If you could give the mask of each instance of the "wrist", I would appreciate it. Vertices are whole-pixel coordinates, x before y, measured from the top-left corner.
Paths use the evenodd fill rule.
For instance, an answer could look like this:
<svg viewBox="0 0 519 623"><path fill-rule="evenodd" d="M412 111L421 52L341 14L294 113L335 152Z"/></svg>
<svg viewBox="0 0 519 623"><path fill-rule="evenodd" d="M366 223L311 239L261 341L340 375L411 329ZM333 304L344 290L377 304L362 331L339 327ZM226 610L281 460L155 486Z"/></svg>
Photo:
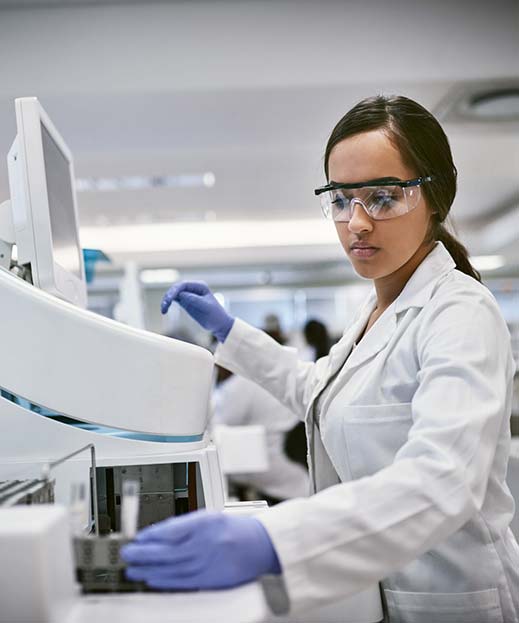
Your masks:
<svg viewBox="0 0 519 623"><path fill-rule="evenodd" d="M260 520L252 516L252 519L256 525L256 528L262 554L262 558L259 562L260 571L259 575L278 575L282 573L281 565L278 556L271 539L266 529Z"/></svg>
<svg viewBox="0 0 519 623"><path fill-rule="evenodd" d="M235 318L227 314L226 314L220 325L217 329L213 330L213 334L220 343L224 342L231 330L234 323Z"/></svg>

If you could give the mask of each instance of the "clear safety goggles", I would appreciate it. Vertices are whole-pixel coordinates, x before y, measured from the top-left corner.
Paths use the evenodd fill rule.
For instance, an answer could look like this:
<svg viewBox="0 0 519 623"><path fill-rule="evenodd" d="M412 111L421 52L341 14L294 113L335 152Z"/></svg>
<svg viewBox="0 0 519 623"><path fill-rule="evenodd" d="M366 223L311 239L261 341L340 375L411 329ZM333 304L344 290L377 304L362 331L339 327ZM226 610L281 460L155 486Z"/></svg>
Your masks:
<svg viewBox="0 0 519 623"><path fill-rule="evenodd" d="M383 220L395 218L407 213L417 207L420 197L420 185L432 181L432 176L427 176L405 181L395 180L367 182L346 184L332 182L314 191L319 198L324 216L339 222L349 222L352 218L356 202L361 205L370 218L377 220Z"/></svg>

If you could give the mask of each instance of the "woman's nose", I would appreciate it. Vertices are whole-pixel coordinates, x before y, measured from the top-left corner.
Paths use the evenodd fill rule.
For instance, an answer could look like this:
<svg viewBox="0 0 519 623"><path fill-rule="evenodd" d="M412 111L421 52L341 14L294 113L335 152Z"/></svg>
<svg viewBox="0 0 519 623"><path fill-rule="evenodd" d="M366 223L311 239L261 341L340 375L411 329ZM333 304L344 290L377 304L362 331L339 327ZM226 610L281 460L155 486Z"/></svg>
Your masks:
<svg viewBox="0 0 519 623"><path fill-rule="evenodd" d="M360 201L354 200L351 209L351 217L348 226L349 230L353 233L359 233L363 231L371 231L373 228L372 220L367 213Z"/></svg>

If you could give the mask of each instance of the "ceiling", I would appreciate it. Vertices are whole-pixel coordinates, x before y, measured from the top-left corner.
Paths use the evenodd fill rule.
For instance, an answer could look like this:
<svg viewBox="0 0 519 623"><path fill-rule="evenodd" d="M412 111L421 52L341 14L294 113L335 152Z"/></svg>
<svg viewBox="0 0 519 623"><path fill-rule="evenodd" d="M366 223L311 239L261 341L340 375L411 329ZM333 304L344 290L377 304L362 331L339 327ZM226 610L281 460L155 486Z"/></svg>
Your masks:
<svg viewBox="0 0 519 623"><path fill-rule="evenodd" d="M78 198L83 245L103 247L118 264L131 259L144 266L198 266L338 262L344 258L331 232L323 233L313 189L323 182L322 156L327 137L335 122L360 98L377 93L398 93L412 97L439 115L460 89L478 90L497 85L519 84L519 3L514 0L435 2L415 0L313 1L286 0L167 2L0 2L0 147L6 154L15 134L13 98L36 94L73 151L77 177L103 177L215 173L216 182L213 188L156 188L147 190L79 193ZM519 122L476 123L461 119L444 123L459 172L459 192L452 211L460 234L473 254L505 253L509 266L519 264ZM311 224L315 218L315 241L299 240L298 220ZM0 167L0 199L9 196L6 167ZM284 227L292 232L289 245L272 234ZM252 223L254 241L240 234L243 221ZM209 241L202 250L193 241L202 236Z"/></svg>

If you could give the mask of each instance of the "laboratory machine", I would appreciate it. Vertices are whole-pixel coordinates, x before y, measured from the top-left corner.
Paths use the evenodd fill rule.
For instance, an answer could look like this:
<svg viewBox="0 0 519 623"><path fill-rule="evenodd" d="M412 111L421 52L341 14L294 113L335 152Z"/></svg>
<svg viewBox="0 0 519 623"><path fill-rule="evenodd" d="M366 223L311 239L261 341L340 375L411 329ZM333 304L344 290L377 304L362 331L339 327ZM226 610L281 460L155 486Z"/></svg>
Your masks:
<svg viewBox="0 0 519 623"><path fill-rule="evenodd" d="M226 620L236 622L277 620L373 623L381 618L378 586L322 612L283 618L283 592L272 578L228 591L189 593L153 593L126 581L117 548L133 536L135 530L165 518L201 508L231 512L261 512L265 504L227 505L218 455L206 432L213 371L213 356L203 348L131 327L88 311L83 259L79 239L72 153L35 97L15 100L17 135L7 157L11 199L0 205L0 333L3 356L0 361L0 556L4 567L0 582L0 623L28 621L43 623L77 623L94 620L101 622L122 617L129 622Z"/></svg>

